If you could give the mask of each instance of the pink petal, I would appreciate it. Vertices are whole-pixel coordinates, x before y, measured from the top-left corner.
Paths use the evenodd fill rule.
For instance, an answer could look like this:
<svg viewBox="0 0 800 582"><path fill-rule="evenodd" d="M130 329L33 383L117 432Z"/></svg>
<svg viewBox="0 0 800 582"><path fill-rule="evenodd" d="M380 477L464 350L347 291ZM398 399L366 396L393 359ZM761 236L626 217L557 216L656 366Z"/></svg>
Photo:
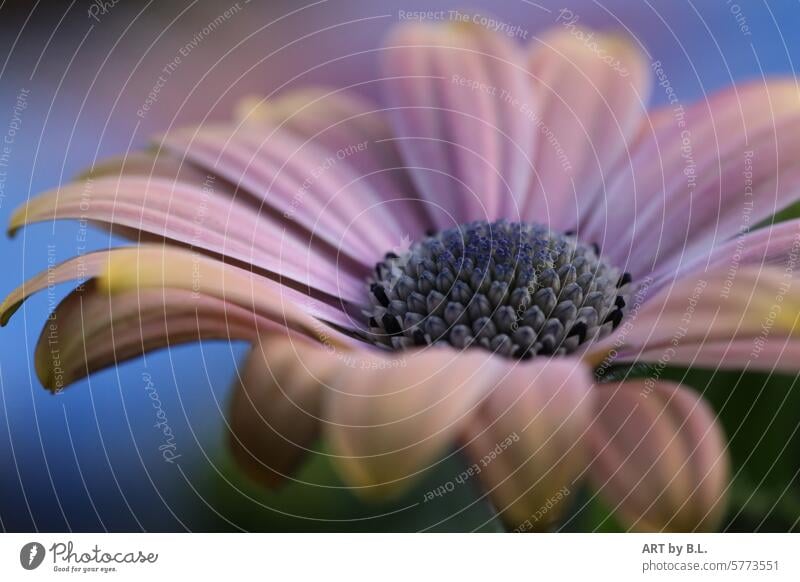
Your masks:
<svg viewBox="0 0 800 582"><path fill-rule="evenodd" d="M638 381L614 385L605 384L596 387L596 418L590 429L588 440L594 456L588 472L593 485L612 510L633 529L657 531L711 531L717 527L724 513L729 473L729 464L724 437L711 409L697 394L681 386L665 382Z"/></svg>
<svg viewBox="0 0 800 582"><path fill-rule="evenodd" d="M604 252L637 278L652 273L657 277L673 272L680 265L708 254L709 249L725 243L743 227L753 226L795 201L800 191L800 176L793 153L800 145L800 97L795 82L786 80L755 83L722 91L676 115L655 114L652 126L643 132L628 164L623 165L609 184L607 206L596 209L589 221L589 230L607 229L608 233L618 233L604 245Z"/></svg>
<svg viewBox="0 0 800 582"><path fill-rule="evenodd" d="M264 337L254 345L238 376L230 407L230 435L229 442L233 456L247 474L268 487L279 485L295 470L319 435L322 400L322 383L332 372L337 363L336 359L318 358L317 349L303 340L294 340L277 334Z"/></svg>
<svg viewBox="0 0 800 582"><path fill-rule="evenodd" d="M170 240L237 260L306 286L352 302L366 302L363 271L354 273L329 250L325 252L287 230L285 226L224 193L220 194L214 181L205 187L159 178L125 176L121 178L96 178L83 183L75 183L38 196L16 211L11 218L10 233L28 224L58 219L70 219L98 221L164 237Z"/></svg>
<svg viewBox="0 0 800 582"><path fill-rule="evenodd" d="M530 178L530 159L534 126L526 114L535 105L524 68L523 55L511 41L477 26L462 24L432 25L415 23L398 26L387 41L382 69L387 81L385 96L391 107L397 142L422 196L429 204L437 226L445 229L471 220L503 217L518 218Z"/></svg>
<svg viewBox="0 0 800 582"><path fill-rule="evenodd" d="M153 178L160 178L188 183L201 187L208 178L208 174L192 164L184 163L178 158L165 151L145 150L147 151L134 151L118 156L102 160L80 174L78 180L84 180L128 176L147 176ZM217 184L222 190L224 185Z"/></svg>
<svg viewBox="0 0 800 582"><path fill-rule="evenodd" d="M651 361L671 365L702 363L709 366L719 356L719 364L728 367L766 369L791 367L794 345L800 337L800 297L794 288L792 273L781 269L748 266L731 272L718 270L710 273L693 273L647 299L635 314L631 313L614 334L592 347L587 355L591 362L601 365L609 361ZM733 349L728 353L721 347L729 343ZM782 361L786 350L787 361Z"/></svg>
<svg viewBox="0 0 800 582"><path fill-rule="evenodd" d="M434 226L424 205L415 200L414 190L392 139L392 132L384 111L354 93L327 87L312 87L290 92L273 99L250 98L242 102L238 109L239 116L248 123L287 129L306 140L320 144L331 152L348 151L347 161L382 199L397 221L413 240L418 238ZM352 145L366 142L369 146L354 152Z"/></svg>
<svg viewBox="0 0 800 582"><path fill-rule="evenodd" d="M676 273L666 273L652 285L657 288L676 278L698 274L704 271L734 271L744 266L756 266L761 265L785 268L792 260L792 254L796 252L800 239L800 219L796 219L764 227L751 232L741 233L726 243L714 249L710 254L706 254L680 268Z"/></svg>
<svg viewBox="0 0 800 582"><path fill-rule="evenodd" d="M257 203L273 212L280 213L289 224L296 224L340 251L344 255L371 267L407 234L393 217L390 209L373 189L347 162L346 157L280 129L266 130L250 126L232 127L212 127L204 126L194 131L186 130L172 133L164 138L164 145L177 154L215 173L251 194ZM369 147L369 143L352 143L356 150Z"/></svg>
<svg viewBox="0 0 800 582"><path fill-rule="evenodd" d="M755 340L711 341L703 343L702 346L690 345L675 348L671 358L676 364L712 369L751 370L762 370L782 372L794 375L797 371L797 363L800 356L800 341L795 337L766 342ZM642 361L657 361L664 353L663 349L643 350L637 357Z"/></svg>
<svg viewBox="0 0 800 582"><path fill-rule="evenodd" d="M466 424L464 435L468 453L474 463L471 468L476 471L496 509L510 527L523 531L544 529L556 519L570 503L569 495L575 491L574 481L585 468L584 436L593 412L591 385L588 369L575 359L545 360L519 364L509 363L492 390Z"/></svg>
<svg viewBox="0 0 800 582"><path fill-rule="evenodd" d="M604 198L610 171L616 164L630 156L628 149L646 116L646 108L651 82L651 74L645 57L632 41L619 36L598 33L581 28L571 28L548 33L531 44L529 68L539 101L535 166L536 175L532 183L532 191L524 216L529 220L545 223L558 230L577 230L579 234L602 245L607 234L601 229L585 230L587 215L598 210L598 200Z"/></svg>

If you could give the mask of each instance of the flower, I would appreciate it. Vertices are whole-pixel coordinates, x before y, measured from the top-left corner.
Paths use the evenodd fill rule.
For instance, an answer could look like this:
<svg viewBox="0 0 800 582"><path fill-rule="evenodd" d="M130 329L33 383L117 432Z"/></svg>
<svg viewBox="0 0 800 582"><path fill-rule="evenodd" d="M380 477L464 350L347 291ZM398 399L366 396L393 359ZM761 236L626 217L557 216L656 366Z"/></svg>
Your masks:
<svg viewBox="0 0 800 582"><path fill-rule="evenodd" d="M669 79L625 38L570 27L551 32L524 48L477 25L412 23L396 27L381 52L382 109L347 90L309 89L242 103L235 122L174 131L156 140L152 148L94 168L81 179L30 201L12 217L11 232L33 222L70 218L104 224L140 244L81 256L49 269L9 295L2 307L3 324L29 294L60 281L89 278L50 315L36 351L36 369L44 385L54 391L98 369L163 346L204 338L245 339L254 345L237 378L230 411L230 445L244 471L269 487L285 480L321 434L344 480L364 496L394 495L455 448L472 458L487 495L510 526L525 530L546 528L566 509L558 501L586 479L626 525L643 530L710 530L723 516L729 469L725 440L711 408L695 391L660 377L666 365L793 370L800 347L795 329L800 299L792 287L800 233L799 220L753 228L798 199L798 171L790 152L800 139L800 103L794 82L771 80L734 87L686 109L675 103L648 113L645 108L654 70L665 87ZM636 363L654 364L646 378L631 379L623 372Z"/></svg>

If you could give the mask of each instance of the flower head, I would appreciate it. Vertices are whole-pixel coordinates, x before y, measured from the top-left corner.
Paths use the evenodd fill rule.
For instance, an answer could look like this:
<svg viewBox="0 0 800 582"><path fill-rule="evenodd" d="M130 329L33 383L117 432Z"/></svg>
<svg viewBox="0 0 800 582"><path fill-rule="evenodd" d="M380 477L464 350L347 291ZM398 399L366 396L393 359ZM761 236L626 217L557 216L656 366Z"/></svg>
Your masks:
<svg viewBox="0 0 800 582"><path fill-rule="evenodd" d="M69 217L105 224L140 243L67 261L12 292L1 309L4 323L26 296L51 283L88 276L91 282L62 301L51 318L37 350L37 371L45 386L56 390L99 368L159 347L202 338L241 338L254 344L236 382L230 413L232 453L249 475L270 486L285 480L322 433L344 479L364 496L394 495L455 447L479 462L485 491L508 524L525 530L546 527L564 510L551 500L587 480L631 528L697 530L715 528L723 512L729 472L725 441L712 409L692 389L660 378L665 365L792 369L800 347L795 326L800 300L791 277L800 226L797 220L742 232L742 209L753 226L799 198L792 152L800 139L800 101L795 83L773 80L732 88L686 109L645 110L652 75L648 63L628 39L571 28L547 34L526 47L477 26L412 24L397 27L381 52L385 100L380 108L346 90L308 89L269 100L247 100L233 123L178 130L160 138L153 149L93 168L85 178L34 199L13 216L11 232L33 222ZM655 364L654 373L641 380L609 373L641 362ZM742 189L740 168L751 159L752 189ZM47 345L59 341L60 369L56 372Z"/></svg>
<svg viewBox="0 0 800 582"><path fill-rule="evenodd" d="M373 308L368 310L370 333L375 343L396 348L444 344L463 349L473 345L482 347L498 355L525 359L538 355L561 355L575 351L586 342L611 331L622 320L630 287L630 274L622 274L602 261L591 246L582 244L574 238L553 233L542 225L501 221L491 222L481 221L455 227L425 238L401 255L390 253L376 267L376 275L370 285Z"/></svg>

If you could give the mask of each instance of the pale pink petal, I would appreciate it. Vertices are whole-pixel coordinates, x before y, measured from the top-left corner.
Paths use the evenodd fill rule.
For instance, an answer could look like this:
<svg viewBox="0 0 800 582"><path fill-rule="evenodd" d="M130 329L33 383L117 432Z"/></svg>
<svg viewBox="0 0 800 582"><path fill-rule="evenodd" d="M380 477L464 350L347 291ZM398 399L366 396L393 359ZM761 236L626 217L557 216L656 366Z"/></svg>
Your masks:
<svg viewBox="0 0 800 582"><path fill-rule="evenodd" d="M558 519L574 498L569 496L577 491L575 480L585 469L584 435L594 412L589 370L577 360L563 359L546 359L525 363L508 363L491 391L465 425L463 435L469 456L474 463L471 467L481 481L495 508L509 526L520 531L542 530Z"/></svg>
<svg viewBox="0 0 800 582"><path fill-rule="evenodd" d="M339 363L333 358L319 357L318 349L306 341L278 335L263 336L252 348L238 376L231 401L229 418L230 434L229 442L233 456L245 472L258 482L269 487L279 485L295 470L320 434L323 384Z"/></svg>
<svg viewBox="0 0 800 582"><path fill-rule="evenodd" d="M201 189L205 183L216 178L192 164L184 163L178 158L165 151L158 152L155 148L142 151L134 151L102 160L82 172L76 177L76 181L90 182L91 180L137 176L145 176L191 184ZM136 229L120 225L112 225L97 221L96 227L136 242L158 242L160 237ZM229 195L227 184L217 184L216 191L222 191ZM25 224L15 224L11 223L9 232L13 236L15 229Z"/></svg>
<svg viewBox="0 0 800 582"><path fill-rule="evenodd" d="M387 41L383 57L383 72L387 80L385 95L391 110L398 145L424 200L429 201L436 224L442 229L472 220L506 217L518 220L531 173L530 157L535 126L529 115L535 106L522 53L510 40L480 27L462 23L441 25L415 23L398 26Z"/></svg>
<svg viewBox="0 0 800 582"><path fill-rule="evenodd" d="M792 360L782 362L784 349L791 352L800 335L800 292L792 270L747 266L732 270L718 270L708 273L692 273L650 297L620 325L615 333L590 348L587 358L597 366L614 362L649 361L672 365L692 364L697 360L708 366L714 354L721 357L720 363L728 367L767 369L787 367ZM727 355L720 347L725 344L735 344L735 349ZM711 351L707 354L702 354L707 345ZM749 342L750 350L743 348Z"/></svg>
<svg viewBox="0 0 800 582"><path fill-rule="evenodd" d="M794 153L800 145L800 94L793 80L752 83L725 90L691 107L673 110L672 115L657 114L652 126L643 131L628 164L623 164L608 185L606 207L598 207L589 218L589 231L604 229L614 234L603 247L604 253L636 277L667 275L683 264L692 262L733 237L743 228L751 227L794 202L800 193L800 170Z"/></svg>
<svg viewBox="0 0 800 582"><path fill-rule="evenodd" d="M265 99L254 97L243 100L238 107L238 116L247 123L253 123L261 126L286 128L304 139L320 144L332 152L345 152L349 165L357 171L389 208L397 221L413 240L418 238L434 226L424 205L417 201L415 192L392 138L392 131L384 111L353 92L324 87L312 87L289 92L273 99ZM366 148L353 148L353 145L366 143Z"/></svg>
<svg viewBox="0 0 800 582"><path fill-rule="evenodd" d="M603 211L597 200L604 198L610 169L630 156L629 149L646 115L646 107L651 85L651 76L647 61L633 41L620 36L600 33L577 27L547 33L533 42L530 49L529 68L539 102L536 112L537 142L532 191L524 216L527 220L541 222L561 230L577 230L579 235L602 245L606 237L616 236L601 229L586 230L588 214ZM614 209L625 213L630 209Z"/></svg>
<svg viewBox="0 0 800 582"><path fill-rule="evenodd" d="M219 193L214 179L203 187L161 177L127 176L120 178L95 178L82 183L73 183L36 197L16 211L11 219L9 230L11 234L27 224L58 219L71 219L95 221L143 232L233 259L309 287L352 302L366 302L364 270L356 268L330 251L316 247L275 220L232 197Z"/></svg>
<svg viewBox="0 0 800 582"><path fill-rule="evenodd" d="M697 394L679 385L658 381L638 381L619 384L605 384L596 387L596 416L589 432L589 443L593 458L588 472L594 487L612 511L632 529L650 531L710 531L716 528L724 514L729 472L729 464L724 437L712 410Z"/></svg>

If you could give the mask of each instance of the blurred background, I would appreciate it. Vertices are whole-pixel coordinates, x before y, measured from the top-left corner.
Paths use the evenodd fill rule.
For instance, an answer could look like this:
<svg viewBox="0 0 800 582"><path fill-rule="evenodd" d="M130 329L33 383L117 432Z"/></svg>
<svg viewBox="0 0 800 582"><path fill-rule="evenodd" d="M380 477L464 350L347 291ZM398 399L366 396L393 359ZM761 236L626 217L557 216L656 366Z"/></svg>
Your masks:
<svg viewBox="0 0 800 582"><path fill-rule="evenodd" d="M571 9L585 26L622 31L638 39L653 61L659 61L681 101L690 102L724 86L765 75L794 75L794 60L800 61L800 4L789 2L706 0L582 1L472 0L466 4L441 0L275 0L73 1L58 3L28 0L0 2L0 130L8 147L8 162L0 171L0 222L7 223L11 212L31 196L66 181L95 160L144 146L149 137L173 126L227 118L240 97L323 83L340 87L375 78L376 48L401 11L465 9L493 15L524 30L529 40L553 24L560 8ZM214 341L162 351L97 374L54 397L40 387L33 370L32 353L52 300L45 292L32 298L0 334L0 529L7 531L360 530L435 530L494 529L490 513L467 488L449 496L434 513L419 508L420 491L390 507L366 507L348 494L321 458L311 460L294 483L275 493L263 493L236 473L225 453L224 417L234 370L247 346ZM794 378L693 372L688 380L716 406L730 439L736 471L727 531L785 531L798 528L800 513L800 445L797 428L800 393ZM73 222L32 226L0 246L4 268L0 291L4 295L55 260L122 242L92 229L85 238ZM613 530L618 526L595 501L566 521L567 530ZM149 393L156 391L174 435L175 460L166 463L158 447L163 443ZM653 91L653 106L667 102L663 91ZM429 475L420 492L443 480ZM449 478L461 469L447 465L440 470ZM367 83L358 90L379 100ZM57 301L70 290L59 286Z"/></svg>

